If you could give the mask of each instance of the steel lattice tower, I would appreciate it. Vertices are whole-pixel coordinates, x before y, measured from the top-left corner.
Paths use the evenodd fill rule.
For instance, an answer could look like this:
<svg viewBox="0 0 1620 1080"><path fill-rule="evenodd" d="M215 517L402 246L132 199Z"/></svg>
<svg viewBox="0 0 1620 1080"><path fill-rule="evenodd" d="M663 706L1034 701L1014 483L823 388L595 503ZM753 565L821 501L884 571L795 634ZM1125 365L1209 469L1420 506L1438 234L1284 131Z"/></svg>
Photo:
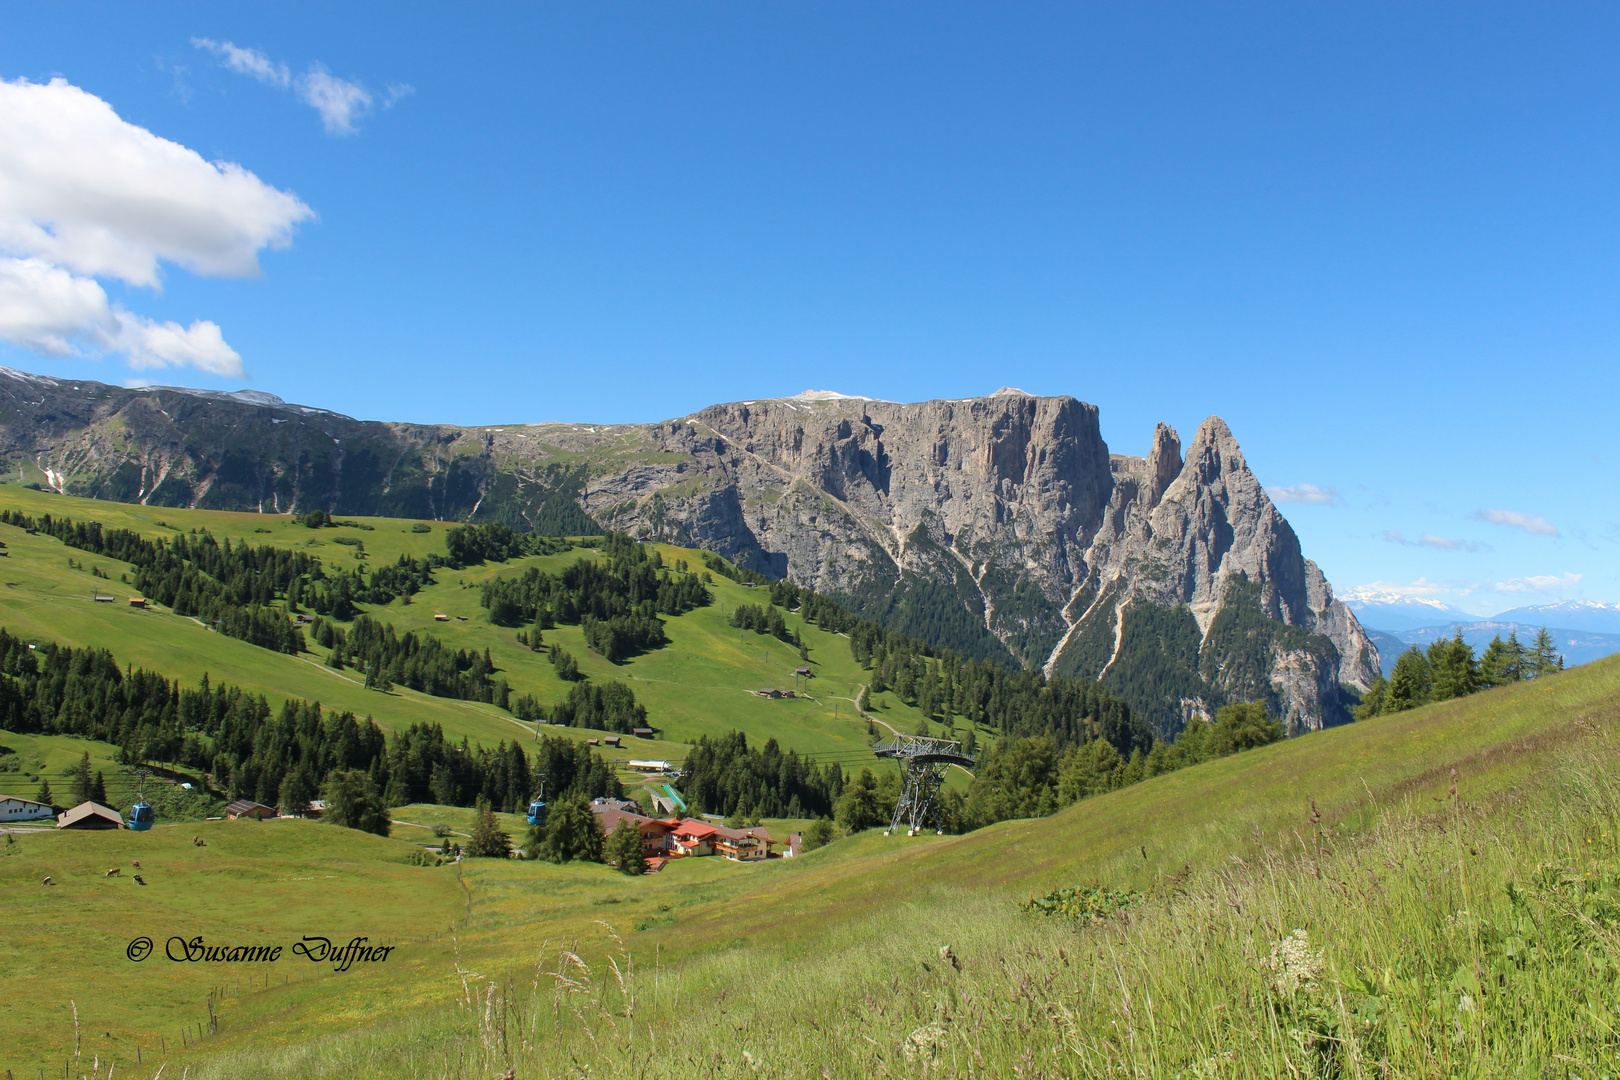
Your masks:
<svg viewBox="0 0 1620 1080"><path fill-rule="evenodd" d="M892 740L875 748L875 756L894 758L902 763L904 780L894 817L885 835L890 835L904 824L912 836L930 820L937 831L942 831L941 811L938 794L946 770L952 763L967 768L975 764L976 759L965 752L958 741L897 734Z"/></svg>

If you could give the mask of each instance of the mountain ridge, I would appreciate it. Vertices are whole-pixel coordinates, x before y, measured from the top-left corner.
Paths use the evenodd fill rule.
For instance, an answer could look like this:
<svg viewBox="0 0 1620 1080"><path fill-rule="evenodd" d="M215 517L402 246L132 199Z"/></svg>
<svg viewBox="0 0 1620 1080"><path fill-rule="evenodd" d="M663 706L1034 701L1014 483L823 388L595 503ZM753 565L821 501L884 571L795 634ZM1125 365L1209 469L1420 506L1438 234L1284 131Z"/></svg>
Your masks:
<svg viewBox="0 0 1620 1080"><path fill-rule="evenodd" d="M1036 397L1007 387L987 397L902 404L823 392L716 405L656 424L505 424L480 427L364 421L263 395L153 387L133 389L0 371L0 450L7 476L62 492L129 502L285 513L307 510L500 523L526 530L578 533L601 527L708 548L772 577L788 577L886 625L969 655L1110 682L1166 732L1231 700L1265 699L1293 732L1345 721L1345 695L1366 687L1378 667L1377 651L1250 471L1228 426L1214 416L1202 424L1184 455L1179 435L1161 423L1145 458L1112 454L1101 436L1097 408L1071 397Z"/></svg>

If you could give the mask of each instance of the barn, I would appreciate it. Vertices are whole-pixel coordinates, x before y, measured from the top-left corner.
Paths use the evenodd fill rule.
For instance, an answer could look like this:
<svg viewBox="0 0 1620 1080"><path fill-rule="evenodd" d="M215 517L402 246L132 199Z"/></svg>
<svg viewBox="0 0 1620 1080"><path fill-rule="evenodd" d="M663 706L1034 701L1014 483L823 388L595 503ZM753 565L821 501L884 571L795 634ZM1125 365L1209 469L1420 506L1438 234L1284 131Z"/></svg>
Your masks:
<svg viewBox="0 0 1620 1080"><path fill-rule="evenodd" d="M57 816L57 828L66 829L118 829L124 825L121 816L117 811L97 803L87 801Z"/></svg>

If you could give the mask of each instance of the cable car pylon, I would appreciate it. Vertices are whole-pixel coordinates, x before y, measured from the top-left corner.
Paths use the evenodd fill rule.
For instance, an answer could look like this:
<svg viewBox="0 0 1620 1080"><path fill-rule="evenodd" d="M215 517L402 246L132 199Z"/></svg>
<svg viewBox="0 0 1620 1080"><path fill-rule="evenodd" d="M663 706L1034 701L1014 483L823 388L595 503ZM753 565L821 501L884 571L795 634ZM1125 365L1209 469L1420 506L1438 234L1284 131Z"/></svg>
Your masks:
<svg viewBox="0 0 1620 1080"><path fill-rule="evenodd" d="M896 734L893 739L874 748L873 753L879 757L893 758L900 762L903 770L903 785L891 824L884 835L891 835L905 824L908 836L913 836L930 821L938 834L943 832L943 807L937 796L945 773L952 764L968 768L976 763L976 758L965 751L959 741Z"/></svg>

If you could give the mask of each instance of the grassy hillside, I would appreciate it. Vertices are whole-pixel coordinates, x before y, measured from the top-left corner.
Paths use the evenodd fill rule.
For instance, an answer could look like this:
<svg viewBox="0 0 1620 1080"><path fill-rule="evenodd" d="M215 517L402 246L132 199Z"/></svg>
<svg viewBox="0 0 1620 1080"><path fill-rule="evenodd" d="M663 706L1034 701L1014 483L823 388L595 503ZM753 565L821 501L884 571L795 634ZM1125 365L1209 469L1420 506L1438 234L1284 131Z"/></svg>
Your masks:
<svg viewBox="0 0 1620 1080"><path fill-rule="evenodd" d="M192 681L203 673L265 695L273 704L292 696L371 716L387 731L419 722L438 722L453 739L463 735L484 744L530 736L535 729L492 705L431 697L400 687L386 694L366 690L354 673L326 668L318 651L291 658L212 632L196 621L159 610L134 611L125 602L133 590L118 580L129 568L65 546L55 539L0 524L9 555L0 562L0 624L22 636L109 648L119 660ZM779 640L729 627L727 613L741 603L760 601L754 590L716 576L713 605L665 620L670 645L615 666L586 648L578 626L560 626L546 635L577 658L583 673L595 680L620 679L632 687L663 739L605 752L609 757L683 758L685 745L702 735L741 729L755 745L772 738L801 753L860 757L870 744L866 723L852 709L865 673L852 660L846 640L787 615L806 643L817 677L799 688L809 696L788 700L763 700L751 692L762 687L794 689L798 652ZM445 551L443 523L429 523L429 533L413 532L414 520L358 518L360 526L312 530L281 516L149 508L0 487L0 508L100 523L154 538L204 527L223 540L303 549L336 566L350 564L363 553L337 539L360 540L370 565ZM493 626L479 603L479 585L492 576L520 573L530 565L553 571L594 553L586 546L566 553L436 572L436 582L412 599L367 610L399 629L431 633L452 648L487 650L516 695L527 692L550 704L568 691L545 658L517 642L515 631ZM891 694L877 696L873 711L899 730L915 731L919 714ZM699 563L695 552L660 545L664 559ZM547 733L587 739L602 732L553 727ZM112 605L93 602L97 590L117 596Z"/></svg>
<svg viewBox="0 0 1620 1080"><path fill-rule="evenodd" d="M486 1076L513 1064L521 1075L817 1075L887 1075L1354 1076L1516 1075L1564 1057L1562 1075L1593 1076L1615 1041L1612 942L1620 939L1620 803L1612 783L1620 705L1620 662L1609 660L1540 681L1312 735L1159 777L1041 820L1004 823L963 837L906 839L867 832L797 860L742 866L693 859L633 881L598 866L468 861L457 867L406 867L408 845L305 822L225 823L140 834L26 836L0 857L0 894L21 899L0 955L0 975L47 972L41 994L0 1017L0 1046L26 1046L0 1067L59 1069L74 1040L61 998L78 1002L82 1053L132 1064L132 1050L207 1019L208 987L223 986L217 1033L167 1059L193 1076ZM359 972L319 974L303 960L273 964L271 986L249 965L191 966L124 960L122 944L137 932L256 940L264 936L366 934L402 941L395 960ZM1020 914L1017 903L1032 893L1092 883L1149 894L1123 918L1089 926ZM1271 953L1300 928L1296 989L1279 990ZM146 890L99 872L133 857L163 870Z"/></svg>

